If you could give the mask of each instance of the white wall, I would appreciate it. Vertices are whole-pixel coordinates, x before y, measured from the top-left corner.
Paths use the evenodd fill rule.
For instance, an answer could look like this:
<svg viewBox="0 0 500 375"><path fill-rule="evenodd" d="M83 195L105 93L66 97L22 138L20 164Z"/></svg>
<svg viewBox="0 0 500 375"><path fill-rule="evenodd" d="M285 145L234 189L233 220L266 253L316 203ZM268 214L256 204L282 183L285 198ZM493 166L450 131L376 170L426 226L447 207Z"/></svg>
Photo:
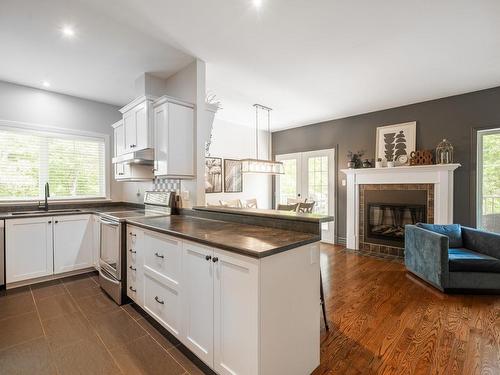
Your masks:
<svg viewBox="0 0 500 375"><path fill-rule="evenodd" d="M217 119L217 114L213 125L212 138L212 142L210 148L210 156L232 159L255 158L255 129L253 125L247 126L232 123ZM239 193L212 193L206 194L206 202L216 204L221 200L246 199L257 198L259 208L271 208L271 177L266 175L247 174L243 176L243 192ZM268 135L267 131L259 131L259 158L268 158Z"/></svg>
<svg viewBox="0 0 500 375"><path fill-rule="evenodd" d="M0 81L0 119L6 120L67 129L94 132L109 135L112 143L112 129L110 125L119 120L121 116L116 106L38 89ZM116 200L121 200L121 186L111 178L111 199Z"/></svg>

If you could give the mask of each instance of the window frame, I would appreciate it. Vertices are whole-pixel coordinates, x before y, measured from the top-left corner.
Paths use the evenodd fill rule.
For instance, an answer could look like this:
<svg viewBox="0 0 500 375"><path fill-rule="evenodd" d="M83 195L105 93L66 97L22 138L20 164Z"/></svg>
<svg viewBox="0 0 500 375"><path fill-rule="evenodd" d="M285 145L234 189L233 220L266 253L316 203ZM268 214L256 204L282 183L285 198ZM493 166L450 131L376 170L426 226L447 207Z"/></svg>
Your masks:
<svg viewBox="0 0 500 375"><path fill-rule="evenodd" d="M474 133L475 137L475 141L473 143L476 149L474 154L475 160L475 167L474 175L475 179L474 204L474 216L473 220L476 228L479 228L482 223L481 216L482 218L483 201L483 197L482 193L483 189L483 165L482 161L483 159L482 155L483 145L483 136L490 134L496 134L500 132L500 126L494 126L496 127L480 128L476 128Z"/></svg>
<svg viewBox="0 0 500 375"><path fill-rule="evenodd" d="M0 130L7 130L25 133L36 134L44 136L49 136L53 135L54 137L72 139L94 140L98 139L104 141L104 197L81 197L49 198L49 202L70 202L74 203L81 202L101 201L110 200L111 191L110 187L111 165L111 136L108 134L53 126L40 124L20 122L0 119ZM25 204L31 204L40 201L43 197L32 199L12 199L0 200L0 205Z"/></svg>

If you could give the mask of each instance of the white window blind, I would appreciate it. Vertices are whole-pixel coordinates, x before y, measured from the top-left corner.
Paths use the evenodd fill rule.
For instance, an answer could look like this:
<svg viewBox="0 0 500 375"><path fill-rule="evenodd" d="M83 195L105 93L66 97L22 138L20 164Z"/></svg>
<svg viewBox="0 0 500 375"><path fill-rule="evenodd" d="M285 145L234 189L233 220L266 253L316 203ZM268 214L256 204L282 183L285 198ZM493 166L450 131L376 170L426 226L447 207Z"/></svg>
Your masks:
<svg viewBox="0 0 500 375"><path fill-rule="evenodd" d="M105 170L105 138L84 137L60 133L34 131L12 127L0 127L0 200L31 200L43 197L45 183L50 182L50 199L67 199L102 198L106 196Z"/></svg>

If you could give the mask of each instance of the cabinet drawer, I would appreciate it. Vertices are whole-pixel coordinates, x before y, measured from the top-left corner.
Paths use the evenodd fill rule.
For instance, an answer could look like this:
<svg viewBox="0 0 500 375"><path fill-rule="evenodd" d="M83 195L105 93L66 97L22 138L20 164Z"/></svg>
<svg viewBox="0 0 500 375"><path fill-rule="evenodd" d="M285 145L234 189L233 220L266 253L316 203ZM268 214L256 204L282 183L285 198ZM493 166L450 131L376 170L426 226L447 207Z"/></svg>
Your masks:
<svg viewBox="0 0 500 375"><path fill-rule="evenodd" d="M149 313L161 324L176 336L179 336L180 329L181 303L178 291L162 284L148 275L144 275L144 289L145 293L144 300L144 309Z"/></svg>
<svg viewBox="0 0 500 375"><path fill-rule="evenodd" d="M155 273L163 279L164 283L169 284L175 288L179 285L180 274L181 270L182 250L181 242L172 238L151 233L145 233L144 238L144 266Z"/></svg>

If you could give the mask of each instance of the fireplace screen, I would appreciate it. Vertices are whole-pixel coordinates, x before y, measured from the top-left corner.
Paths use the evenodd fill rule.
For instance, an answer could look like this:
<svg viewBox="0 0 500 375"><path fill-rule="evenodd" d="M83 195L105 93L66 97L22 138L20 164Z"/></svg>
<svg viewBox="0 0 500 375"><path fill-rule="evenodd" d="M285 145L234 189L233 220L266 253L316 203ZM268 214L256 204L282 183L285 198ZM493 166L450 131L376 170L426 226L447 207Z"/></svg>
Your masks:
<svg viewBox="0 0 500 375"><path fill-rule="evenodd" d="M414 224L418 222L426 222L426 205L409 205L378 203L369 203L368 206L366 225L366 233L367 239L380 240L375 242L385 244L396 244L400 245L404 244L404 227L408 224Z"/></svg>

